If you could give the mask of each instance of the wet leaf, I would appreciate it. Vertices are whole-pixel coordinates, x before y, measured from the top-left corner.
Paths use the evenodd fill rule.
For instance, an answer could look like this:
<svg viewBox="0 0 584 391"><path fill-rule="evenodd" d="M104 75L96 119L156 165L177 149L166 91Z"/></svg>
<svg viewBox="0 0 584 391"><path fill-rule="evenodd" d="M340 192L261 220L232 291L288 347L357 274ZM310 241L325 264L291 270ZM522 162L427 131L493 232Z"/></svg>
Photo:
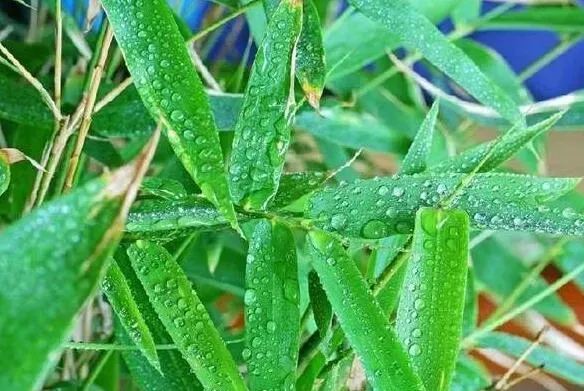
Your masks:
<svg viewBox="0 0 584 391"><path fill-rule="evenodd" d="M116 313L121 324L125 328L126 332L134 344L138 346L151 365L160 371L160 364L156 350L154 339L133 297L129 286L122 272L116 262L111 260L101 284L101 289L107 297L110 304Z"/></svg>
<svg viewBox="0 0 584 391"><path fill-rule="evenodd" d="M249 250L247 257L245 303L246 329L246 347L241 354L248 365L250 388L254 390L273 389L291 389L295 385L300 333L299 294L296 249L293 234L286 226L263 219L249 223L243 228L248 232Z"/></svg>
<svg viewBox="0 0 584 391"><path fill-rule="evenodd" d="M427 390L448 390L458 354L461 342L467 271L469 228L469 219L465 212L460 210L444 210L428 208L423 208L417 211L411 255L397 312L396 325L397 332Z"/></svg>
<svg viewBox="0 0 584 391"><path fill-rule="evenodd" d="M310 199L306 212L318 227L348 236L375 239L397 234L407 234L413 231L415 211L424 206L437 206L441 199L451 194L461 181L465 174L442 174L387 177L368 180L359 180L351 184L345 184L316 191ZM488 173L477 174L462 194L453 200L452 207L465 210L471 218L471 223L474 227L496 230L513 230L557 234L584 235L584 218L570 209L550 208L543 204L566 193L577 185L580 179L568 178L541 178L514 174ZM371 197L358 197L359 194L374 195Z"/></svg>
<svg viewBox="0 0 584 391"><path fill-rule="evenodd" d="M187 362L182 357L178 350L161 350L157 352L160 364L161 371L154 368L140 351L127 350L122 352L124 360L136 384L145 391L191 391L203 389ZM148 297L133 269L124 247L120 246L115 255L115 261L119 266L131 291L132 296L156 342L160 344L172 344L173 342L149 301ZM115 328L116 338L120 344L131 345L133 341L124 328L118 323Z"/></svg>
<svg viewBox="0 0 584 391"><path fill-rule="evenodd" d="M284 162L284 158L290 142L290 128L294 110L293 81L291 77L294 50L301 27L302 3L295 0L283 0L274 13L253 65L246 92L242 109L236 128L229 171L232 196L236 203L242 204L245 208L256 209L264 209L277 190Z"/></svg>
<svg viewBox="0 0 584 391"><path fill-rule="evenodd" d="M515 103L495 84L482 73L475 63L466 56L461 50L451 43L447 39L434 25L408 2L397 0L392 0L381 2L373 0L350 0L349 3L369 18L384 25L393 34L409 49L417 50L429 61L450 77L478 100L484 104L493 108L511 123L523 123L524 119ZM411 33L416 30L416 34Z"/></svg>
<svg viewBox="0 0 584 391"><path fill-rule="evenodd" d="M10 165L6 156L4 156L0 151L0 195L2 195L7 189L9 185L10 181Z"/></svg>
<svg viewBox="0 0 584 391"><path fill-rule="evenodd" d="M539 123L530 127L523 129L512 129L495 140L490 142L484 143L470 149L460 154L429 168L428 172L442 173L445 172L470 172L474 170L478 163L486 159L479 169L479 172L487 172L492 170L503 164L537 137L551 129L562 117L564 113L558 113Z"/></svg>
<svg viewBox="0 0 584 391"><path fill-rule="evenodd" d="M408 175L423 172L426 168L429 155L431 151L435 128L439 107L439 101L436 100L421 126L405 158L404 159L400 168L400 174Z"/></svg>
<svg viewBox="0 0 584 391"><path fill-rule="evenodd" d="M162 0L154 0L140 3L128 3L122 0L106 0L102 3L114 31L118 43L124 54L127 66L135 81L135 85L151 115L157 121L162 119L165 125L165 133L176 154L204 194L230 222L232 226L237 227L236 217L231 201L219 138L213 115L202 84L194 70L182 37L175 22L170 7Z"/></svg>
<svg viewBox="0 0 584 391"><path fill-rule="evenodd" d="M282 175L278 192L270 205L270 209L276 209L284 207L301 198L302 197L311 193L323 185L326 178L325 173L319 172L295 172Z"/></svg>
<svg viewBox="0 0 584 391"><path fill-rule="evenodd" d="M127 249L133 267L145 290L151 303L170 336L205 388L228 390L247 390L235 364L204 306L199 299L181 268L164 248L148 241L138 241Z"/></svg>
<svg viewBox="0 0 584 391"><path fill-rule="evenodd" d="M319 331L321 338L325 337L331 325L333 313L331 305L327 298L319 279L315 271L310 271L308 281L308 286L310 298L314 319Z"/></svg>
<svg viewBox="0 0 584 391"><path fill-rule="evenodd" d="M140 194L146 196L152 196L169 200L178 200L187 197L187 193L183 185L178 181L169 178L161 177L146 177L142 182L140 190Z"/></svg>
<svg viewBox="0 0 584 391"><path fill-rule="evenodd" d="M0 319L0 331L4 353L0 362L3 374L0 378L0 388L18 391L36 388L42 384L47 373L55 364L63 344L69 335L76 313L95 289L107 260L120 237L128 206L135 196L138 184L150 160L154 144L150 144L147 153L139 158L136 162L90 182L69 194L44 205L3 230L0 239L0 308L3 315Z"/></svg>
<svg viewBox="0 0 584 391"><path fill-rule="evenodd" d="M390 326L386 317L374 299L354 262L349 257L340 243L326 233L319 231L314 231L309 234L308 249L315 269L343 329L354 350L361 358L368 379L374 390L424 390L423 385L412 367L407 354L394 331Z"/></svg>
<svg viewBox="0 0 584 391"><path fill-rule="evenodd" d="M532 7L525 9L504 13L489 21L484 28L488 30L513 30L517 29L522 30L550 30L562 33L580 33L584 32L584 12L581 8L573 7L549 6L551 7Z"/></svg>

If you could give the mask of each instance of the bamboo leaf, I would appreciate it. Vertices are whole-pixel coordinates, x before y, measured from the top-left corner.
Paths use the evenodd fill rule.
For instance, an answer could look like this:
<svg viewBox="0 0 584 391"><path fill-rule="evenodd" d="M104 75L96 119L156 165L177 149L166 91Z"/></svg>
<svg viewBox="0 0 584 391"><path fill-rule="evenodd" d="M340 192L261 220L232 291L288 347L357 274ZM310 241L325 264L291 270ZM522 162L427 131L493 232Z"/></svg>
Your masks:
<svg viewBox="0 0 584 391"><path fill-rule="evenodd" d="M434 25L408 2L401 0L389 0L381 3L374 0L352 0L348 2L365 15L373 20L382 24L399 38L400 42L410 49L419 51L427 59L455 81L478 100L484 104L493 108L511 123L523 123L524 119L515 103L497 86L482 73L475 63L471 60L458 48L447 40ZM416 34L411 33L416 30Z"/></svg>
<svg viewBox="0 0 584 391"><path fill-rule="evenodd" d="M325 173L319 172L297 172L293 173L288 173L282 176L278 192L270 205L270 209L278 209L286 206L321 187L326 179Z"/></svg>
<svg viewBox="0 0 584 391"><path fill-rule="evenodd" d="M204 306L192 289L191 284L178 264L173 260L171 255L162 247L148 241L138 241L127 249L133 267L147 294L151 303L167 331L205 388L227 390L245 390L246 388L235 364Z"/></svg>
<svg viewBox="0 0 584 391"><path fill-rule="evenodd" d="M306 212L318 227L348 236L375 239L397 234L412 233L415 212L423 206L437 206L442 198L452 193L466 174L444 174L401 176L362 180L316 191L309 200ZM570 209L550 208L543 204L564 194L576 186L579 180L572 178L540 178L514 174L488 173L476 175L465 191L453 201L452 206L466 211L472 219L472 223L475 227L496 230L515 230L557 234L584 235L584 218ZM373 197L355 197L359 194L369 194Z"/></svg>
<svg viewBox="0 0 584 391"><path fill-rule="evenodd" d="M229 221L233 227L237 227L236 217L231 201L219 138L210 106L201 82L193 68L182 37L174 21L172 11L164 0L128 3L122 0L104 0L102 4L107 14L119 45L124 54L128 68L134 79L139 93L154 120L162 119L166 126L164 131L176 154L205 195Z"/></svg>
<svg viewBox="0 0 584 391"><path fill-rule="evenodd" d="M104 137L122 137L137 138L151 133L156 127L156 123L149 114L136 89L132 87L126 90L110 103L94 115L92 123L92 131ZM216 126L219 131L228 131L234 129L242 103L242 95L236 94L221 94L207 90L210 106L215 119Z"/></svg>
<svg viewBox="0 0 584 391"><path fill-rule="evenodd" d="M302 28L299 36L295 54L295 74L306 97L311 106L318 109L320 100L324 87L326 73L325 56L324 51L321 25L318 10L312 0L302 0ZM263 0L264 9L269 20L271 20L272 16L281 2L281 0Z"/></svg>
<svg viewBox="0 0 584 391"><path fill-rule="evenodd" d="M584 365L554 351L546 347L538 346L526 357L525 361L534 366L543 366L544 370L549 373L567 380L578 385L584 385ZM516 357L521 356L532 343L532 342L523 338L499 332L491 332L479 338L478 345L479 347L496 349Z"/></svg>
<svg viewBox="0 0 584 391"><path fill-rule="evenodd" d="M116 262L112 259L101 284L101 289L107 297L119 320L134 344L136 344L152 366L161 371L160 363L157 354L153 337L137 305L132 296L130 288L122 272Z"/></svg>
<svg viewBox="0 0 584 391"><path fill-rule="evenodd" d="M584 33L584 12L581 8L573 7L549 6L551 7L531 7L521 10L505 13L490 20L484 27L485 30L513 30L517 29L522 30L550 30L562 33Z"/></svg>
<svg viewBox="0 0 584 391"><path fill-rule="evenodd" d="M381 152L397 153L401 154L406 152L410 141L404 136L382 124L379 120L368 114L360 114L353 111L336 108L322 108L319 113L305 111L298 114L294 126L317 137L342 146L358 149L363 148Z"/></svg>
<svg viewBox="0 0 584 391"><path fill-rule="evenodd" d="M0 118L15 122L24 125L33 125L45 129L50 129L54 124L54 119L50 110L46 105L38 93L30 84L19 82L0 73L0 96L3 96L0 100Z"/></svg>
<svg viewBox="0 0 584 391"><path fill-rule="evenodd" d="M321 338L325 337L331 325L333 313L331 305L327 298L319 279L315 271L310 271L308 278L308 286L310 298L314 319L319 331Z"/></svg>
<svg viewBox="0 0 584 391"><path fill-rule="evenodd" d="M290 75L293 70L293 57L295 45L301 29L302 2L294 0L283 0L274 13L253 65L240 116L236 128L230 167L230 182L233 199L247 208L264 209L277 190L284 162L284 157L290 142L290 127L293 115L293 80Z"/></svg>
<svg viewBox="0 0 584 391"><path fill-rule="evenodd" d="M324 88L326 73L325 55L324 51L321 24L317 8L312 0L303 0L303 15L302 30L299 38L296 56L296 75L308 101L314 108L318 108L320 104L320 99Z"/></svg>
<svg viewBox="0 0 584 391"><path fill-rule="evenodd" d="M142 182L140 190L140 195L145 196L152 196L169 200L178 200L187 197L187 193L183 185L179 181L163 177L146 177Z"/></svg>
<svg viewBox="0 0 584 391"><path fill-rule="evenodd" d="M479 244L472 252L473 263L477 278L486 291L494 300L501 301L508 297L529 273L530 269L522 263L522 259L514 254L496 238L488 238ZM551 320L566 325L573 324L577 321L574 312L561 299L557 293L553 293L534 305L534 309ZM518 306L549 287L543 277L539 277L531 282L526 290L517 299Z"/></svg>
<svg viewBox="0 0 584 391"><path fill-rule="evenodd" d="M46 374L54 365L62 346L69 334L75 315L95 288L108 258L120 237L128 206L136 195L138 185L151 159L157 139L153 139L143 154L134 162L110 174L89 182L68 195L46 204L27 215L16 223L4 229L0 237L0 309L3 315L0 319L0 331L4 353L0 359L2 370L0 377L0 389L15 390L28 390L40 387ZM37 333L39 329L44 330L42 334Z"/></svg>
<svg viewBox="0 0 584 391"><path fill-rule="evenodd" d="M7 157L3 154L0 151L0 195L2 195L7 189L9 185L10 181L10 164Z"/></svg>
<svg viewBox="0 0 584 391"><path fill-rule="evenodd" d="M429 168L428 172L442 173L445 172L469 172L473 170L479 162L484 161L478 172L488 172L498 167L504 163L537 137L551 129L562 117L564 113L558 113L535 125L524 129L520 129L516 130L512 129L497 139L493 141L481 144L434 166Z"/></svg>
<svg viewBox="0 0 584 391"><path fill-rule="evenodd" d="M489 373L477 362L468 356L462 354L457 361L450 391L458 391L481 390L487 388L491 385L491 378Z"/></svg>
<svg viewBox="0 0 584 391"><path fill-rule="evenodd" d="M369 291L356 265L348 256L342 246L336 239L321 231L312 231L309 235L308 250L312 258L313 266L317 273L343 329L354 350L361 358L368 380L375 390L424 390L423 385L411 366L406 352L400 343L395 332L389 325L387 319Z"/></svg>
<svg viewBox="0 0 584 391"><path fill-rule="evenodd" d="M469 219L465 212L460 210L444 210L428 208L422 208L417 212L413 239L411 259L408 263L404 289L398 307L396 325L398 335L406 347L414 365L427 390L448 390L459 350L461 340L467 271Z"/></svg>
<svg viewBox="0 0 584 391"><path fill-rule="evenodd" d="M400 168L400 174L408 175L423 172L426 168L428 157L431 151L434 134L434 131L439 108L439 101L436 100L421 126L405 158L404 159Z"/></svg>
<svg viewBox="0 0 584 391"><path fill-rule="evenodd" d="M160 364L161 371L154 368L140 351L124 350L122 354L125 362L129 369L133 379L139 387L145 391L190 391L203 389L190 367L177 350L161 350L157 352ZM126 281L131 290L132 296L156 342L160 344L171 344L172 340L168 334L149 301L148 297L132 267L124 246L120 246L115 255L115 260L123 273ZM132 345L133 341L125 329L118 322L115 329L117 342L124 345Z"/></svg>
<svg viewBox="0 0 584 391"><path fill-rule="evenodd" d="M247 363L249 374L249 383L252 390L277 389L292 389L296 381L296 368L298 355L300 332L299 295L296 247L292 233L286 226L266 220L250 222L244 229L248 230L249 250L247 258L245 302L246 330L246 347L242 354Z"/></svg>

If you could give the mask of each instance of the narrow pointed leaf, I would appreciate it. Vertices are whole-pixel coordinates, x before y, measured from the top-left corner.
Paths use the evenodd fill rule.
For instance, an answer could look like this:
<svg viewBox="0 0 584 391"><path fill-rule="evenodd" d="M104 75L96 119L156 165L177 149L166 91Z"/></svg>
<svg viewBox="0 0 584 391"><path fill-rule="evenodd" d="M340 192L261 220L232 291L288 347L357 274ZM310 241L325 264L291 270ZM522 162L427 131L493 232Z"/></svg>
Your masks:
<svg viewBox="0 0 584 391"><path fill-rule="evenodd" d="M33 125L40 128L49 129L54 125L54 119L50 110L43 101L38 93L30 84L23 82L19 82L0 73L0 95L3 99L0 99L0 118L15 122L24 125Z"/></svg>
<svg viewBox="0 0 584 391"><path fill-rule="evenodd" d="M436 100L421 126L400 168L400 174L408 175L423 172L426 168L428 157L431 151L435 128L439 107L439 101Z"/></svg>
<svg viewBox="0 0 584 391"><path fill-rule="evenodd" d="M313 262L313 266L317 273L343 329L351 345L362 361L368 379L373 388L380 391L423 390L423 385L411 366L407 354L394 331L390 326L387 319L374 299L354 262L349 257L338 240L321 231L314 231L309 234L308 250Z"/></svg>
<svg viewBox="0 0 584 391"><path fill-rule="evenodd" d="M447 39L427 18L413 7L409 2L402 0L389 0L381 2L373 0L350 0L349 3L365 15L373 20L382 24L399 38L400 42L410 49L419 51L428 60L450 77L478 100L484 104L493 108L511 123L523 123L524 119L515 103L497 86L482 73L475 63L466 56L461 50L451 43Z"/></svg>
<svg viewBox="0 0 584 391"><path fill-rule="evenodd" d="M313 107L318 108L320 100L324 87L326 73L325 56L324 52L322 31L320 19L317 8L312 0L299 0L302 4L302 29L299 36L296 50L295 65L295 74L308 101ZM264 9L269 20L271 18L281 0L263 0Z"/></svg>
<svg viewBox="0 0 584 391"><path fill-rule="evenodd" d="M442 198L452 193L461 182L466 174L444 174L401 176L362 180L349 184L318 190L311 197L307 207L307 214L319 227L348 236L375 239L397 234L407 234L413 231L415 213L420 208L426 206L437 206ZM572 210L551 209L543 204L568 192L578 184L579 179L571 178L542 178L511 174L488 173L476 175L462 194L453 200L452 207L465 210L470 216L475 227L496 230L512 230L559 234L584 235L584 218ZM355 198L359 194L367 194L375 196Z"/></svg>
<svg viewBox="0 0 584 391"><path fill-rule="evenodd" d="M236 217L231 201L225 168L217 130L212 112L202 84L193 67L183 39L173 18L172 10L164 0L154 0L142 2L128 2L121 0L106 0L102 3L114 31L118 43L124 54L128 68L134 79L137 89L154 120L163 120L165 125L165 133L179 159L205 195L236 228Z"/></svg>
<svg viewBox="0 0 584 391"><path fill-rule="evenodd" d="M539 123L530 127L523 129L512 129L507 133L493 141L481 144L434 166L429 168L428 172L442 173L445 172L469 172L473 171L478 163L487 158L480 168L478 172L488 172L498 167L511 158L518 152L538 136L550 130L562 117L564 113L558 113Z"/></svg>
<svg viewBox="0 0 584 391"><path fill-rule="evenodd" d="M156 127L156 123L149 113L135 88L130 87L93 116L92 131L103 137L124 137L135 138L152 133ZM223 94L207 91L210 104L218 131L228 131L234 129L244 96L237 94Z"/></svg>
<svg viewBox="0 0 584 391"><path fill-rule="evenodd" d="M326 178L325 172L296 172L294 173L288 173L282 176L278 192L270 205L270 209L277 209L288 205L322 186Z"/></svg>
<svg viewBox="0 0 584 391"><path fill-rule="evenodd" d="M0 338L3 342L3 353L0 359L2 369L0 377L0 389L13 390L28 390L40 387L46 374L55 364L63 344L69 335L75 315L96 287L107 259L120 238L127 205L134 198L146 159L90 182L66 196L46 204L27 215L16 223L4 229L0 235L0 310ZM40 336L38 330L44 330Z"/></svg>
<svg viewBox="0 0 584 391"><path fill-rule="evenodd" d="M286 226L266 220L250 222L244 229L249 229L249 250L247 258L245 303L246 329L246 347L242 354L247 363L250 388L254 390L275 389L292 389L296 381L296 368L298 355L300 332L299 295L296 247L292 233Z"/></svg>
<svg viewBox="0 0 584 391"><path fill-rule="evenodd" d="M154 368L140 351L132 350L126 350L121 353L135 383L145 391L185 391L204 390L189 365L182 357L178 350L159 350L158 355L161 371ZM125 248L120 247L115 255L115 261L119 266L130 289L134 300L157 344L172 344L173 342L152 306L145 291L132 267ZM119 343L125 345L131 345L133 340L121 324L116 324L116 338Z"/></svg>
<svg viewBox="0 0 584 391"><path fill-rule="evenodd" d="M411 258L407 266L405 285L398 307L396 325L398 335L406 347L414 365L427 390L448 390L454 369L461 341L467 270L469 231L469 219L465 212L460 210L444 210L429 208L422 208L417 212L413 240Z"/></svg>
<svg viewBox="0 0 584 391"><path fill-rule="evenodd" d="M247 208L264 209L277 190L284 162L284 158L290 142L290 127L294 113L293 80L291 76L293 69L295 45L301 29L302 3L296 0L283 0L274 12L252 68L241 113L236 127L230 166L230 182L233 199Z"/></svg>
<svg viewBox="0 0 584 391"><path fill-rule="evenodd" d="M488 21L484 27L485 30L497 30L501 29L506 30L551 30L560 33L584 33L584 12L581 8L575 7L549 6L551 7L531 7L521 10L502 14Z"/></svg>
<svg viewBox="0 0 584 391"><path fill-rule="evenodd" d="M410 141L402 134L386 126L376 118L366 113L357 113L353 111L336 108L322 108L319 113L306 111L298 114L294 126L317 137L342 146L358 149L363 148L381 152L397 153L401 154L406 152Z"/></svg>
<svg viewBox="0 0 584 391"><path fill-rule="evenodd" d="M534 366L543 366L544 371L569 381L578 385L584 385L584 365L566 356L560 354L547 347L538 346L526 357L525 361ZM523 338L499 332L491 332L479 338L478 345L479 347L496 349L517 358L521 356L533 342Z"/></svg>
<svg viewBox="0 0 584 391"><path fill-rule="evenodd" d="M10 165L6 156L0 152L0 195L2 195L7 189L9 185L10 181Z"/></svg>
<svg viewBox="0 0 584 391"><path fill-rule="evenodd" d="M459 391L482 390L486 388L492 384L491 375L481 366L482 365L466 355L461 355L457 361L450 391Z"/></svg>
<svg viewBox="0 0 584 391"><path fill-rule="evenodd" d="M246 388L235 364L204 306L197 296L183 271L166 249L153 243L144 241L138 241L127 249L132 265L146 292L154 308L169 334L205 388L227 390L245 390Z"/></svg>
<svg viewBox="0 0 584 391"><path fill-rule="evenodd" d="M121 270L115 261L111 261L101 284L101 289L107 297L110 304L118 316L118 318L134 344L138 346L151 365L160 371L160 364L157 354L153 337L133 297L129 286Z"/></svg>
<svg viewBox="0 0 584 391"><path fill-rule="evenodd" d="M321 338L325 337L331 325L333 313L331 305L326 296L317 274L314 270L309 273L308 286L313 315L314 319L319 331Z"/></svg>
<svg viewBox="0 0 584 391"><path fill-rule="evenodd" d="M303 16L302 31L299 38L296 56L296 75L308 101L313 107L318 108L320 104L320 99L324 88L326 73L325 54L324 52L322 30L317 8L312 0L303 0Z"/></svg>
<svg viewBox="0 0 584 391"><path fill-rule="evenodd" d="M187 197L187 193L183 185L178 181L164 177L146 177L142 182L140 190L140 196L152 196L169 200L179 200Z"/></svg>
<svg viewBox="0 0 584 391"><path fill-rule="evenodd" d="M479 244L472 252L473 265L477 278L486 294L498 303L508 297L530 272L530 268L523 263L521 258L512 253L508 248L495 238L488 238ZM572 309L562 301L561 297L556 293L552 293L534 305L533 308L549 319L564 325L574 324L577 319ZM546 290L549 286L544 278L537 276L517 299L514 305L519 305L541 292Z"/></svg>

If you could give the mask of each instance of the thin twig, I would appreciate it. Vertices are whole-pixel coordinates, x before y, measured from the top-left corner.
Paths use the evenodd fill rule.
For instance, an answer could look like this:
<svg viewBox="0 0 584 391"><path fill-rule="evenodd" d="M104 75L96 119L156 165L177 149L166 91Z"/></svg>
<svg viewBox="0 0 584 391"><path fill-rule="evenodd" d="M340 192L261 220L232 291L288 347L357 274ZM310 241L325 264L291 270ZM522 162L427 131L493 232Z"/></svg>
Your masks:
<svg viewBox="0 0 584 391"><path fill-rule="evenodd" d="M527 358L536 347L540 344L545 333L548 328L543 328L538 334L536 338L514 363L501 378L495 385L495 390L499 390L506 389L505 387L508 381L512 375L516 372L519 367Z"/></svg>
<svg viewBox="0 0 584 391"><path fill-rule="evenodd" d="M95 106L97 94L100 84L106 60L107 60L109 49L113 39L113 30L108 23L99 59L93 71L89 88L87 95L87 103L85 107L84 113L77 140L73 153L70 160L66 178L63 190L65 192L69 191L72 187L79 160L92 120L93 110Z"/></svg>
<svg viewBox="0 0 584 391"><path fill-rule="evenodd" d="M133 77L129 77L124 80L95 104L94 114L98 112L110 103L129 87L129 86L133 84Z"/></svg>
<svg viewBox="0 0 584 391"><path fill-rule="evenodd" d="M54 116L57 120L61 119L60 111L53 100L51 96L44 87L40 81L33 76L10 52L0 41L0 51L10 62L27 81L39 92L42 98L51 110Z"/></svg>
<svg viewBox="0 0 584 391"><path fill-rule="evenodd" d="M222 89L218 82L216 81L210 71L208 70L192 45L189 45L187 49L189 53L193 64L207 84L210 87L214 90L218 91L222 91Z"/></svg>

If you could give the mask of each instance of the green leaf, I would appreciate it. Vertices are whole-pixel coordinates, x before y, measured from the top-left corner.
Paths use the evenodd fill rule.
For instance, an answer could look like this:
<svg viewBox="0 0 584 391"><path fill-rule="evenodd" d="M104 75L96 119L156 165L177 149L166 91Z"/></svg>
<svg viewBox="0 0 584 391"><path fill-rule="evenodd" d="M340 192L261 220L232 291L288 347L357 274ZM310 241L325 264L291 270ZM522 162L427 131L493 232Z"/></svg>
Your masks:
<svg viewBox="0 0 584 391"><path fill-rule="evenodd" d="M413 239L411 258L408 264L405 285L398 307L396 325L398 335L406 347L414 365L427 390L448 390L459 350L461 340L467 271L469 231L469 220L465 211L422 208L417 212Z"/></svg>
<svg viewBox="0 0 584 391"><path fill-rule="evenodd" d="M447 40L445 36L425 17L408 2L401 0L388 0L381 3L374 0L352 0L348 2L369 18L382 24L398 37L401 43L411 50L418 50L427 59L441 70L482 103L493 108L511 123L524 123L523 116L513 101L497 86L482 73L475 63L471 60L458 48ZM416 31L415 35L411 31Z"/></svg>
<svg viewBox="0 0 584 391"><path fill-rule="evenodd" d="M152 133L157 125L148 112L135 88L129 87L115 99L94 115L92 123L92 131L103 137L120 137L137 138ZM228 131L234 129L243 100L243 96L239 94L233 94L217 93L213 91L207 91L210 104L218 131Z"/></svg>
<svg viewBox="0 0 584 391"><path fill-rule="evenodd" d="M169 334L205 388L227 390L245 390L246 388L235 364L204 306L199 299L181 268L164 248L148 241L138 241L127 249L132 265L146 292L152 305Z"/></svg>
<svg viewBox="0 0 584 391"><path fill-rule="evenodd" d="M299 295L296 247L292 233L286 226L263 219L248 224L244 229L248 232L249 250L247 258L245 304L246 330L246 347L242 354L247 364L249 375L249 383L252 390L277 389L292 389L296 381L296 368L298 355L300 332Z"/></svg>
<svg viewBox="0 0 584 391"><path fill-rule="evenodd" d="M253 65L247 88L241 113L236 128L230 167L230 182L233 199L247 208L264 209L276 192L282 171L286 152L290 142L290 127L294 111L293 80L290 75L293 70L293 55L296 41L301 29L302 2L294 0L282 0L274 13Z"/></svg>
<svg viewBox="0 0 584 391"><path fill-rule="evenodd" d="M308 285L310 301L312 308L314 320L318 328L321 338L325 337L331 325L333 313L331 305L327 298L316 272L314 270L309 273L308 280Z"/></svg>
<svg viewBox="0 0 584 391"><path fill-rule="evenodd" d="M584 259L584 243L580 240L574 240L564 246L564 251L556 258L555 263L560 269L564 273L568 273L575 268L581 264L582 259ZM574 278L574 282L577 284L580 289L584 291L584 274L580 274Z"/></svg>
<svg viewBox="0 0 584 391"><path fill-rule="evenodd" d="M394 331L390 326L387 319L373 297L354 262L348 256L342 246L336 239L321 231L313 231L309 233L308 250L311 255L313 266L317 273L343 329L354 350L361 358L368 379L374 390L424 390L423 385L411 366L406 352L400 343Z"/></svg>
<svg viewBox="0 0 584 391"><path fill-rule="evenodd" d="M312 0L302 0L297 2L302 4L302 25L296 48L295 67L295 73L302 89L310 104L315 108L319 107L320 98L323 92L326 74L325 56L324 52L321 23L317 8ZM282 0L263 0L263 5L269 20L270 20Z"/></svg>
<svg viewBox="0 0 584 391"><path fill-rule="evenodd" d="M49 129L54 126L54 119L50 110L46 105L38 93L30 84L17 81L0 73L0 96L3 96L0 100L0 118L18 123L24 125L33 125L40 128Z"/></svg>
<svg viewBox="0 0 584 391"><path fill-rule="evenodd" d="M543 366L544 371L579 385L584 385L584 365L554 351L547 347L537 346L527 357L525 361L534 366ZM478 343L479 347L496 349L516 357L520 357L532 343L532 342L523 338L499 332L491 332L479 338Z"/></svg>
<svg viewBox="0 0 584 391"><path fill-rule="evenodd" d="M10 181L10 164L7 157L0 151L0 195L2 195L7 189L9 185Z"/></svg>
<svg viewBox="0 0 584 391"><path fill-rule="evenodd" d="M511 12L504 13L492 19L486 23L483 29L488 30L498 29L507 30L551 30L560 33L584 33L584 11L578 7L550 6L548 7L529 7L525 9Z"/></svg>
<svg viewBox="0 0 584 391"><path fill-rule="evenodd" d="M187 197L187 193L183 185L179 181L164 177L146 177L142 182L140 190L140 195L147 196L152 196L169 200L178 200Z"/></svg>
<svg viewBox="0 0 584 391"><path fill-rule="evenodd" d="M282 176L278 190L278 192L270 205L270 209L278 209L286 206L306 195L311 193L315 190L322 186L326 178L326 174L321 172L297 172L293 173L288 173Z"/></svg>
<svg viewBox="0 0 584 391"><path fill-rule="evenodd" d="M479 17L481 12L482 0L464 0L459 3L458 6L453 9L451 17L456 27L459 27L467 25L471 22Z"/></svg>
<svg viewBox="0 0 584 391"><path fill-rule="evenodd" d="M431 152L433 138L439 107L439 101L436 100L421 126L405 158L404 159L400 168L400 174L408 175L423 172L426 168L429 155Z"/></svg>
<svg viewBox="0 0 584 391"><path fill-rule="evenodd" d="M0 338L3 342L3 353L0 359L2 374L0 378L0 389L19 391L38 388L60 355L61 347L69 335L76 314L95 288L111 251L120 237L124 214L122 204L133 198L134 192L127 189L134 185L134 167L128 166L123 169L89 182L68 195L48 203L28 214L16 223L5 228L0 235L0 289Z"/></svg>
<svg viewBox="0 0 584 391"><path fill-rule="evenodd" d="M447 172L470 172L474 170L478 163L486 159L480 168L478 172L487 172L493 170L503 164L537 137L551 129L562 117L564 113L558 113L533 126L522 129L512 129L495 140L481 144L434 166L429 168L428 172L440 173Z"/></svg>
<svg viewBox="0 0 584 391"><path fill-rule="evenodd" d="M325 55L324 51L321 24L317 8L312 0L303 0L303 16L302 29L297 46L296 63L296 76L309 102L313 107L318 108L321 96L324 88L326 73Z"/></svg>
<svg viewBox="0 0 584 391"><path fill-rule="evenodd" d="M451 194L466 174L439 174L387 177L368 180L362 180L316 191L309 200L306 213L318 227L347 236L375 239L397 234L412 233L416 211L425 206L437 206L443 198ZM471 183L452 203L452 207L466 210L475 227L496 230L515 230L559 234L584 235L584 218L571 210L551 209L541 204L559 197L578 185L579 179L569 178L540 178L514 174L488 173L475 175ZM370 197L357 197L365 193Z"/></svg>
<svg viewBox="0 0 584 391"><path fill-rule="evenodd" d="M477 362L468 356L462 354L457 361L450 391L466 391L483 390L492 384L489 373Z"/></svg>
<svg viewBox="0 0 584 391"><path fill-rule="evenodd" d="M388 128L371 115L338 108L322 108L318 114L312 111L305 111L298 114L294 126L317 137L342 146L357 149L363 148L381 152L404 154L410 142L406 137L392 129Z"/></svg>
<svg viewBox="0 0 584 391"><path fill-rule="evenodd" d="M107 297L110 304L118 316L118 318L133 342L140 350L148 360L150 364L160 371L161 371L160 363L157 354L153 337L133 297L129 286L122 272L114 259L110 264L102 281L101 285L101 289Z"/></svg>
<svg viewBox="0 0 584 391"><path fill-rule="evenodd" d="M471 39L461 39L456 41L456 45L477 64L482 71L518 104L526 104L531 103L532 99L528 90L522 84L519 78L501 55L495 51Z"/></svg>
<svg viewBox="0 0 584 391"><path fill-rule="evenodd" d="M158 356L161 367L161 372L154 368L140 351L125 350L121 353L134 381L143 391L190 391L203 389L187 362L182 357L178 350L158 350ZM148 297L134 271L124 248L120 247L115 256L115 260L122 271L136 304L155 340L159 344L171 344L172 340L168 334L149 301ZM132 345L133 341L124 328L118 323L115 329L118 342L124 345Z"/></svg>
<svg viewBox="0 0 584 391"><path fill-rule="evenodd" d="M473 265L478 280L487 292L497 300L503 300L510 295L530 271L528 267L523 264L521 258L515 255L504 245L494 238L488 238L479 244L472 252ZM576 321L575 314L561 299L556 293L552 293L535 305L534 309L550 319L565 325L572 324ZM518 306L549 287L544 277L539 277L532 282L518 299L516 303Z"/></svg>
<svg viewBox="0 0 584 391"><path fill-rule="evenodd" d="M476 279L474 269L471 267L469 267L467 278L465 297L463 320L463 326L462 335L465 336L470 334L476 327L478 320L478 296L475 279Z"/></svg>
<svg viewBox="0 0 584 391"><path fill-rule="evenodd" d="M175 152L204 194L230 222L232 226L237 227L236 217L231 201L219 138L210 106L201 82L194 70L182 37L174 21L171 9L164 0L154 0L141 3L128 3L122 0L106 0L102 3L114 31L118 43L124 54L128 68L134 79L138 90L151 115L156 121L162 120L165 125L165 133Z"/></svg>

